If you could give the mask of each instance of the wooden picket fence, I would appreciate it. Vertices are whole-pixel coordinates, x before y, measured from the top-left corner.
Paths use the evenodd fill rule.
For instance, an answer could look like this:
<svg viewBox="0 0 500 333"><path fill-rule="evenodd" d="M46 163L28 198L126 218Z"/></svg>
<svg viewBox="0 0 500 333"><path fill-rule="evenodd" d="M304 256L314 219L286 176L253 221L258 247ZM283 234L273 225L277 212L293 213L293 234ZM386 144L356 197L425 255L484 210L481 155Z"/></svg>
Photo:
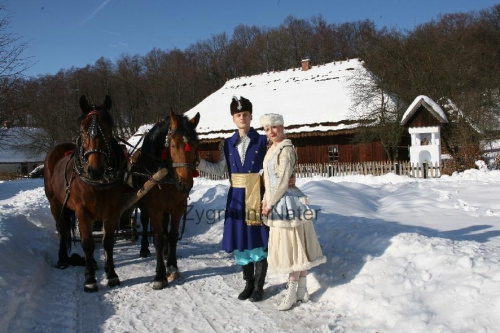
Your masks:
<svg viewBox="0 0 500 333"><path fill-rule="evenodd" d="M295 169L296 175L299 178L316 177L314 176L327 177L358 175L369 175L378 176L390 173L417 178L437 178L441 176L441 166L437 162L434 164L429 163L417 164L412 164L407 161L402 161L392 162L389 161L385 162L371 162L349 163L344 163L324 164L320 163L308 164L298 164ZM228 175L220 176L211 175L200 171L200 177L215 180L219 180L228 179Z"/></svg>
<svg viewBox="0 0 500 333"><path fill-rule="evenodd" d="M437 178L441 176L441 168L438 162L434 164L429 163L417 164L406 161L402 161L392 162L388 161L386 162L370 162L348 163L323 164L319 163L313 164L298 164L296 167L296 175L301 178L318 176L327 177L357 175L369 175L378 176L390 173L418 178Z"/></svg>
<svg viewBox="0 0 500 333"><path fill-rule="evenodd" d="M226 173L225 172L223 176L219 176L203 172L204 171L199 170L199 177L208 179L213 180L222 180L229 179L229 175Z"/></svg>

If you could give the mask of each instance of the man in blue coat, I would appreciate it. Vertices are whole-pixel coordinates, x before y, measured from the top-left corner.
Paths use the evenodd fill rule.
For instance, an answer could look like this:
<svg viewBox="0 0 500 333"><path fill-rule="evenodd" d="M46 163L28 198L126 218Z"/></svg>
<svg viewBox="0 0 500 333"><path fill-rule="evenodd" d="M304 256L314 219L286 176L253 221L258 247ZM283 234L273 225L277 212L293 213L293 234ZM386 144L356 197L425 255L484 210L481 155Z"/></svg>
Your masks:
<svg viewBox="0 0 500 333"><path fill-rule="evenodd" d="M226 252L234 254L236 263L243 267L243 278L246 282L244 290L239 294L238 299L242 300L259 301L263 299L263 288L268 267L267 260L267 255L269 228L262 223L261 216L261 203L264 190L259 171L263 170L263 161L267 148L267 137L259 134L256 130L250 126L252 118L252 103L244 97L233 97L230 106L230 112L237 129L232 136L224 140L221 150L221 156L218 163L211 163L201 159L198 167L201 171L218 175L229 174L231 185L228 194L227 199L222 247Z"/></svg>

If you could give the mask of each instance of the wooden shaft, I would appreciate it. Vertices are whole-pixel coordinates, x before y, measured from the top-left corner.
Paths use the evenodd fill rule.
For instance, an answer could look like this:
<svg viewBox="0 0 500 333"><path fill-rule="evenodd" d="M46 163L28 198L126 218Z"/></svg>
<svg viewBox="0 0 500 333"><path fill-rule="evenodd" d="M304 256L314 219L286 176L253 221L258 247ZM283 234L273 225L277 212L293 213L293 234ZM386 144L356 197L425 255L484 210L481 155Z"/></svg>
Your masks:
<svg viewBox="0 0 500 333"><path fill-rule="evenodd" d="M143 186L137 191L136 195L129 199L126 203L122 208L120 213L120 217L122 215L124 211L125 211L133 205L141 198L149 192L149 190L159 183L159 181L165 177L168 173L168 169L164 168L161 168L149 179L145 182Z"/></svg>

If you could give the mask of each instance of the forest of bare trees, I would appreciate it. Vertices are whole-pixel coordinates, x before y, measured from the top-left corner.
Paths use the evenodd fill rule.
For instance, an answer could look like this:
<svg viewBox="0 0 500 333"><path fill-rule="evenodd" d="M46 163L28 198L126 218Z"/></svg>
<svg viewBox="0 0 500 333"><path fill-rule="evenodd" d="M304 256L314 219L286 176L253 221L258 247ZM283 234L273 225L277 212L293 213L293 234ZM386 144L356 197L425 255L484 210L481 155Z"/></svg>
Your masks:
<svg viewBox="0 0 500 333"><path fill-rule="evenodd" d="M379 119L377 125L360 135L378 138L387 146L395 148L402 132L399 123L404 112L410 103L419 95L427 95L444 108L450 124L443 127L443 143L446 149L463 168L474 166L474 161L481 156L481 140L497 136L500 128L500 4L489 9L476 13L461 13L445 15L436 20L417 26L414 30L405 32L383 29L364 40L363 49L360 55L365 61L366 68L373 74L372 80L377 91L387 93L394 97L396 105L392 108L381 107L375 110L362 110L360 117ZM361 99L371 93L375 87L369 85L368 89L361 89L358 94ZM454 169L460 169L458 165Z"/></svg>
<svg viewBox="0 0 500 333"><path fill-rule="evenodd" d="M31 78L23 78L0 62L0 74L6 70L8 75L0 76L0 122L8 120L15 126L42 127L48 135L37 140L36 150L47 150L56 143L73 140L76 128L75 120L79 112L77 101L82 94L99 104L106 93L113 99L113 113L118 135L128 137L141 125L165 116L170 109L178 113L186 112L219 88L230 78L298 67L306 55L315 65L350 58L362 58L367 69L373 74L368 83L364 77L357 84L357 117L377 120L378 127L368 128L358 139L363 140L380 139L388 149L395 147L402 134L399 122L406 107L419 95L427 95L441 104L451 106L448 110L452 122L448 129L446 145L452 152L465 143L470 144L498 130L500 98L500 4L479 12L449 14L416 27L410 31L391 30L386 28L377 29L374 22L368 20L336 24L327 22L320 15L307 20L288 17L277 27L269 28L241 25L235 27L232 36L222 33L192 44L184 50L176 49L168 50L154 49L144 55L123 55L115 62L102 58L84 68L62 68L58 73ZM386 94L398 102L389 110L384 104L374 109L360 109L363 98L375 92ZM6 44L0 44L0 60L5 51ZM8 46L24 47L11 40ZM9 37L0 27L0 36ZM471 123L481 131L470 130Z"/></svg>

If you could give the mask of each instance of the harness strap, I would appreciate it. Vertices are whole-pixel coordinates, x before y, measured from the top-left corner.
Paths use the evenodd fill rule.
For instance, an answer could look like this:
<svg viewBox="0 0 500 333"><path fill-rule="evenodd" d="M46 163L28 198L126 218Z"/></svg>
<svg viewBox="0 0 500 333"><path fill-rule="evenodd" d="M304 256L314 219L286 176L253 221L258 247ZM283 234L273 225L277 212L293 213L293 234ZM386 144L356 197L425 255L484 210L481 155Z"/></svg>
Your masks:
<svg viewBox="0 0 500 333"><path fill-rule="evenodd" d="M69 181L68 182L67 175L69 162L74 158L74 151L68 160L65 167L65 179L66 187L65 191L67 195L66 194L66 198L63 207L65 206L69 198L70 192L70 188L71 184L75 177L75 173L74 168L72 170L71 177Z"/></svg>

